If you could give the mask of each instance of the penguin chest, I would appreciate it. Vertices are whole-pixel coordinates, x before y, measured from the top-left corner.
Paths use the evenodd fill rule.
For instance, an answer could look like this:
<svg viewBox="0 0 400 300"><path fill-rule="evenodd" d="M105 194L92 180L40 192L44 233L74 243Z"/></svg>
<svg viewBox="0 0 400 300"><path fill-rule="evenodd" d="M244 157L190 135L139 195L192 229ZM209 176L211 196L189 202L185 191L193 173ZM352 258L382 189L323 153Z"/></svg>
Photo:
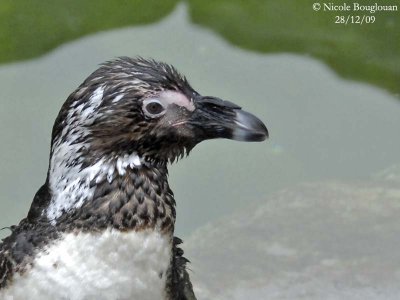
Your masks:
<svg viewBox="0 0 400 300"><path fill-rule="evenodd" d="M14 276L13 282L3 293L1 300L11 296L13 300L24 299L71 299L76 300L107 299L132 299L149 300L166 298L165 290L167 273L170 265L172 248L171 237L154 231L124 232L114 230L108 230L103 232L95 233L88 232L82 233L67 233L37 254L33 261L32 267L23 274Z"/></svg>

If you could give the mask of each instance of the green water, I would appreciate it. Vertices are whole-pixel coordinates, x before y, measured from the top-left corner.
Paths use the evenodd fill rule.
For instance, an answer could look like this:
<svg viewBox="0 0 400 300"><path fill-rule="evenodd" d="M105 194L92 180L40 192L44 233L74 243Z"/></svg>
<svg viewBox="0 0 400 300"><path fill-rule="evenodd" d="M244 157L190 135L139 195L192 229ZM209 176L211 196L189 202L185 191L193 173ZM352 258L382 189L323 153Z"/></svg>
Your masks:
<svg viewBox="0 0 400 300"><path fill-rule="evenodd" d="M273 53L288 52L309 55L323 61L344 77L363 81L378 85L396 93L400 92L400 43L399 12L354 13L353 15L367 15L377 18L373 24L354 24L342 25L335 22L337 16L344 15L340 12L315 11L311 8L314 1L306 0L291 1L257 0L223 0L215 1L190 0L182 2L187 5L190 22L212 30L235 46L262 53ZM21 0L2 0L0 4L0 63L36 57L43 54L65 42L99 31L128 26L153 23L170 14L181 1L157 0L114 1L100 0L71 1L51 0L33 1ZM400 0L392 0L386 5L400 5ZM339 5L344 3L338 1L326 2ZM370 1L364 1L363 4L375 4Z"/></svg>

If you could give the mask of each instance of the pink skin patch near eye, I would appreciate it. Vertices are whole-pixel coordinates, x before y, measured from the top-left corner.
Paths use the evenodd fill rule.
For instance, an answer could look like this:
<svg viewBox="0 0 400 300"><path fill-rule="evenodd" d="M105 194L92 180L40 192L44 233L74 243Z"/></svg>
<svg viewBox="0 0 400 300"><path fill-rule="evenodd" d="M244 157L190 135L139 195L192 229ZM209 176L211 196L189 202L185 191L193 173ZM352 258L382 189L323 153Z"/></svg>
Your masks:
<svg viewBox="0 0 400 300"><path fill-rule="evenodd" d="M184 107L189 111L194 111L195 109L194 103L190 100L183 94L179 92L171 91L164 91L159 94L159 100L167 104L167 105L174 104Z"/></svg>

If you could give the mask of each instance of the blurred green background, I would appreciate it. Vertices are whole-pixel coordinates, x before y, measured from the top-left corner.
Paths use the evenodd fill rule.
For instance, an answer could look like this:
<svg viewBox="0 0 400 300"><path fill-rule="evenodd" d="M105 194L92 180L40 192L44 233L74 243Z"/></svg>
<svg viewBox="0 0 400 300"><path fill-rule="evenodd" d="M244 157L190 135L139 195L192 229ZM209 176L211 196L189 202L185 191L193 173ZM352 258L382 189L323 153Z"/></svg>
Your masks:
<svg viewBox="0 0 400 300"><path fill-rule="evenodd" d="M314 1L304 0L289 1L259 0L222 0L216 1L186 0L189 16L192 22L211 29L233 44L242 48L265 53L287 52L311 55L324 61L343 77L368 82L384 88L396 94L400 93L400 33L398 21L400 12L377 12L372 14L376 19L374 24L335 24L335 16L343 14L339 12L313 11L312 6ZM159 20L172 12L179 1L167 0L120 0L116 1L100 0L68 1L64 0L1 0L0 5L0 63L32 58L41 55L63 43L95 32L120 27L151 23ZM400 0L393 0L383 4L400 5ZM377 1L363 1L362 4L371 5Z"/></svg>

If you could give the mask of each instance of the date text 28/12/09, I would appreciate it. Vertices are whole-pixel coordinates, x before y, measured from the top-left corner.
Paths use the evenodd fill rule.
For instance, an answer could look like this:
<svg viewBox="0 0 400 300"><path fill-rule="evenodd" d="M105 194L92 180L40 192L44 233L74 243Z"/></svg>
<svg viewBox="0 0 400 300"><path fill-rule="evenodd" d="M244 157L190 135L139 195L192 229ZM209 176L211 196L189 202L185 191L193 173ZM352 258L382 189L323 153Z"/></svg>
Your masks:
<svg viewBox="0 0 400 300"><path fill-rule="evenodd" d="M341 15L343 16L335 16L335 24L345 24L343 25L352 24L360 24L358 25L367 24L372 24L374 23L376 19L375 16L365 15L349 15L345 16Z"/></svg>

